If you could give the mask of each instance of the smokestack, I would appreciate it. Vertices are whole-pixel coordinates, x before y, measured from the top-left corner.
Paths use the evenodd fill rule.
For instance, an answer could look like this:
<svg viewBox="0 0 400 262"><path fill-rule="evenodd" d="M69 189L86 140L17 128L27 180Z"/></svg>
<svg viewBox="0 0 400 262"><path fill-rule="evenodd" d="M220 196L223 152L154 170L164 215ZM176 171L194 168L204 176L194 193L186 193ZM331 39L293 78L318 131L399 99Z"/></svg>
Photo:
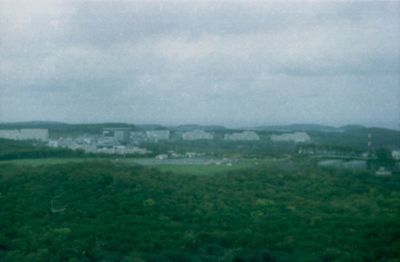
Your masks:
<svg viewBox="0 0 400 262"><path fill-rule="evenodd" d="M370 129L368 129L368 155L371 156L372 156L372 134Z"/></svg>

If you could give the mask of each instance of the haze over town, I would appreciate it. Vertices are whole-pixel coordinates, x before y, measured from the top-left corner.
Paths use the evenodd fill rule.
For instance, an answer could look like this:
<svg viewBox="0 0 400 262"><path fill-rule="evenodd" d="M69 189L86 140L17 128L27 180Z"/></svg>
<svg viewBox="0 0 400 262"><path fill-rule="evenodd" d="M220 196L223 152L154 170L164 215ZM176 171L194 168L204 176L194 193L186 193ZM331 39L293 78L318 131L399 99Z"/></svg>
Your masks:
<svg viewBox="0 0 400 262"><path fill-rule="evenodd" d="M189 123L246 126L298 123L313 123L334 125L359 124L400 129L400 93L400 4L396 1L293 1L277 2L241 1L54 1L46 0L30 1L0 0L0 122L43 120L74 122L102 122L155 123L169 125Z"/></svg>

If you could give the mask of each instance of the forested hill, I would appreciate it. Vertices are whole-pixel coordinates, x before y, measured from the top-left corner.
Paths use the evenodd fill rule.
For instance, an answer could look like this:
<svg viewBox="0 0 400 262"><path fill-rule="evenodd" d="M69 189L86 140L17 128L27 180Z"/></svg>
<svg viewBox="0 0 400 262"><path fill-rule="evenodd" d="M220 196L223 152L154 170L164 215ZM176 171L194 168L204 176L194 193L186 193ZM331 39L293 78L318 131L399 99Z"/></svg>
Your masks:
<svg viewBox="0 0 400 262"><path fill-rule="evenodd" d="M372 134L371 135L371 140L373 149L379 149L383 148L390 149L400 149L400 131L381 128L352 128L342 132L329 132L309 131L308 134L313 138L314 142L321 144L335 145L342 146L346 146L356 148L362 150L368 150L368 133Z"/></svg>

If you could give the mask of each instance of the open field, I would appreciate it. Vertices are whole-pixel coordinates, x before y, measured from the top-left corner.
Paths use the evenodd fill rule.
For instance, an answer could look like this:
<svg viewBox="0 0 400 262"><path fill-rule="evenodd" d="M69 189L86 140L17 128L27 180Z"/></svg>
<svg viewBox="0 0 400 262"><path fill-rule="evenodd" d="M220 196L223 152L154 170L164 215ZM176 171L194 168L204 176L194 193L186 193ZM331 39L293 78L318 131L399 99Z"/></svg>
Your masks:
<svg viewBox="0 0 400 262"><path fill-rule="evenodd" d="M159 160L152 158L117 158L113 159L109 158L45 158L41 159L21 159L0 161L0 165L9 164L35 166L64 164L71 163L94 162L111 162L120 165L135 166L139 165L155 167L157 169L164 172L170 172L180 174L188 174L201 175L214 174L222 172L252 168L277 162L277 159L235 159L231 161L227 159L179 159Z"/></svg>
<svg viewBox="0 0 400 262"><path fill-rule="evenodd" d="M118 165L138 166L137 165L154 167L161 171L182 174L195 174L199 175L204 174L214 174L220 172L248 169L254 168L260 166L266 166L284 163L292 159L290 155L285 155L279 158L272 157L258 158L186 158L180 158L160 160L153 158L126 158L122 157L110 158L89 157L81 158L77 157L57 158L16 159L0 161L0 165L5 164L12 164L34 166L63 164L70 163L95 162L111 162Z"/></svg>

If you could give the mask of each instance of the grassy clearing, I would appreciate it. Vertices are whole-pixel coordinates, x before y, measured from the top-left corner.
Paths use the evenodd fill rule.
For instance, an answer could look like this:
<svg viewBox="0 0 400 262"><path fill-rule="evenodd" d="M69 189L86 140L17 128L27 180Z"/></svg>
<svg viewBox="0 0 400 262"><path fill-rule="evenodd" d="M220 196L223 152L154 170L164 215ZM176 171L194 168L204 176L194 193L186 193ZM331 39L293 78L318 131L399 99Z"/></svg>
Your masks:
<svg viewBox="0 0 400 262"><path fill-rule="evenodd" d="M235 161L229 162L224 162L222 161L218 164L214 163L210 164L205 164L204 162L192 163L189 164L184 161L187 159L178 159L178 162L174 161L172 164L170 161L150 159L119 159L113 161L116 163L126 165L133 165L131 166L140 165L151 166L163 172L169 172L177 174L205 175L211 175L219 173L223 173L228 171L249 169L254 168L258 166L264 166L275 162L277 160L269 159L242 159Z"/></svg>
<svg viewBox="0 0 400 262"><path fill-rule="evenodd" d="M264 165L272 161L266 160L257 160L243 159L238 162L231 165L223 164L218 165L214 164L207 165L203 164L195 165L162 165L158 166L158 169L164 172L170 172L178 174L183 174L204 175L211 175L219 173L224 173L230 171L237 170L241 170L253 168L259 165Z"/></svg>
<svg viewBox="0 0 400 262"><path fill-rule="evenodd" d="M110 159L112 158L43 158L39 159L21 159L0 161L0 165L5 164L10 164L30 166L34 166L51 165L71 163L77 163L97 161L109 161L119 165L128 166L133 166L142 165L154 167L163 172L169 172L179 174L204 175L211 175L236 170L242 170L254 168L258 166L264 166L276 162L274 159L241 159L231 164L224 163L216 164L206 164L202 163L186 164L184 161L172 164L166 161L152 159L122 158Z"/></svg>
<svg viewBox="0 0 400 262"><path fill-rule="evenodd" d="M164 172L170 172L178 174L183 174L204 175L210 175L222 172L244 168L245 167L220 165L221 166L213 165L163 165L156 167L160 170Z"/></svg>

